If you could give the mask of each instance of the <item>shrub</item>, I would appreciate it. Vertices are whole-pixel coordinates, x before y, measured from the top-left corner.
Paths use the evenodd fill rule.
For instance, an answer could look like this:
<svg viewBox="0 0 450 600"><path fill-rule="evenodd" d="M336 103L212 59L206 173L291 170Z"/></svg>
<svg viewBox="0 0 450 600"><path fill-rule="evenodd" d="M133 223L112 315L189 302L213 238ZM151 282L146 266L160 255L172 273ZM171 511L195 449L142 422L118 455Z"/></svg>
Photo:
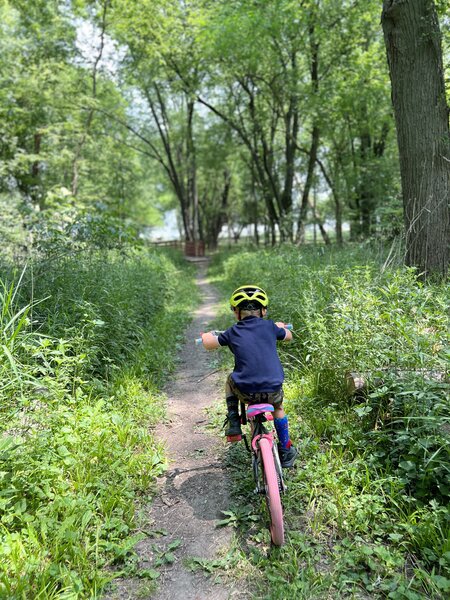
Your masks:
<svg viewBox="0 0 450 600"><path fill-rule="evenodd" d="M162 449L153 438L150 428L163 416L165 403L157 389L174 364L173 340L181 337L190 306L195 299L189 270L182 276L173 262L164 255L131 250L125 254L112 251L83 254L33 266L33 277L26 271L16 284L3 283L0 289L0 375L0 470L2 481L0 496L0 596L11 598L94 597L113 576L106 568L128 557L139 538L134 535L136 495L151 492L154 479L166 467Z"/></svg>
<svg viewBox="0 0 450 600"><path fill-rule="evenodd" d="M423 284L409 268L384 266L382 253L368 247L302 249L287 246L271 250L223 254L216 258L210 271L227 298L234 287L250 282L260 285L269 293L271 319L293 322L294 343L279 347L287 376L286 394L293 439L299 439L304 468L290 485L289 498L298 485L304 491L314 514L313 529L326 522L342 536L355 537L354 547L367 547L367 538L371 538L381 553L380 543L398 543L404 551L404 562L409 551L417 557L416 580L408 596L394 595L410 585L399 572L387 575L381 587L394 597L420 597L420 585L438 599L450 583L448 534L450 419L447 336L448 310L448 287L444 284ZM348 372L360 374L367 384L357 396L350 395L347 385ZM363 582L369 592L379 588L375 570L371 579L362 573L353 580ZM355 551L346 552L346 560L355 561ZM349 562L341 575L347 581L349 567ZM294 513L295 498L290 501L290 510ZM297 505L300 515L305 510ZM366 537L357 539L356 532Z"/></svg>

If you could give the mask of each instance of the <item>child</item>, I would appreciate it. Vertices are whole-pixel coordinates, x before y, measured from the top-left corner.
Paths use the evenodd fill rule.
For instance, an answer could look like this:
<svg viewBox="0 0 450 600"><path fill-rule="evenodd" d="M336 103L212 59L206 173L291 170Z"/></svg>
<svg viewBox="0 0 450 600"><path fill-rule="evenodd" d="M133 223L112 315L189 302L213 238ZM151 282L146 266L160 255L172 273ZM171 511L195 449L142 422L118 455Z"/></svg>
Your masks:
<svg viewBox="0 0 450 600"><path fill-rule="evenodd" d="M226 384L227 420L229 425L224 435L231 436L242 434L238 409L239 401L258 403L269 403L274 405L274 422L279 441L280 462L283 467L289 467L293 465L298 452L289 439L288 420L282 407L284 374L276 347L276 340L292 340L292 333L281 323L263 319L267 313L268 298L264 290L254 285L247 285L236 288L230 299L230 304L238 322L217 336L214 332L204 333L202 337L203 346L209 350L228 345L235 358L235 366L232 374L228 376Z"/></svg>

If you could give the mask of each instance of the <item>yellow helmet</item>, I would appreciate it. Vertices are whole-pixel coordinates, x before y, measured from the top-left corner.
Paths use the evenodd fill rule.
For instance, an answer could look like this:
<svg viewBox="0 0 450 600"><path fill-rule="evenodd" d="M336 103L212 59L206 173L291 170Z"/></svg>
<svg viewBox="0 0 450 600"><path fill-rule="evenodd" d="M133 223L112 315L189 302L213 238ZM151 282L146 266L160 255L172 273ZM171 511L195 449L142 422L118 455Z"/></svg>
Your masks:
<svg viewBox="0 0 450 600"><path fill-rule="evenodd" d="M268 306L269 300L266 292L256 285L244 285L236 289L232 294L230 300L230 304L232 309L239 307L240 305L254 302L257 303L254 308L262 307L266 308Z"/></svg>

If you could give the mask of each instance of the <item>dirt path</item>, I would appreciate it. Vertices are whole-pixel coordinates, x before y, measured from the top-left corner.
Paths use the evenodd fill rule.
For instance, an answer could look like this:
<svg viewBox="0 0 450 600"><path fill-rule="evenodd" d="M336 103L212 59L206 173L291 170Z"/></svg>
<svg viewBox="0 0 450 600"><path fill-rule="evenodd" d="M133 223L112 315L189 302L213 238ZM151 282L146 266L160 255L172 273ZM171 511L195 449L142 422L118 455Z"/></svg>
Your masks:
<svg viewBox="0 0 450 600"><path fill-rule="evenodd" d="M222 447L216 435L207 431L208 418L204 409L222 395L222 384L211 363L214 356L200 347L195 347L193 341L216 314L217 293L205 280L206 264L199 264L197 284L200 288L202 303L195 313L193 320L186 333L186 341L181 351L179 367L166 391L168 398L168 422L158 427L156 434L165 444L170 462L169 469L159 483L159 492L151 508L147 519L150 529L162 530L168 534L157 539L141 542L137 548L141 568L151 568L157 556L168 551L171 562L157 568L160 575L156 592L146 594L144 588L135 581L120 582L115 598L125 599L150 598L154 600L223 600L247 597L244 592L223 580L218 584L201 569L194 571L189 568L189 560L196 559L214 560L223 556L230 547L231 531L227 528L216 528L217 521L222 518L221 511L229 508L226 474L220 456Z"/></svg>

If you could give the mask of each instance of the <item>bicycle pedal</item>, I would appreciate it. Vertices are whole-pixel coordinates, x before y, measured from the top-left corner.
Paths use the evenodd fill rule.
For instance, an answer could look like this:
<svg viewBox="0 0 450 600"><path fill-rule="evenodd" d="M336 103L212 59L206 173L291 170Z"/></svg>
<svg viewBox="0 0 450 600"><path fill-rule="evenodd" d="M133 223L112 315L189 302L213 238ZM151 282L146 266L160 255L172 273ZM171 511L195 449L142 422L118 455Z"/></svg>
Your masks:
<svg viewBox="0 0 450 600"><path fill-rule="evenodd" d="M242 435L240 434L236 435L227 436L227 442L234 443L234 442L238 442L242 440Z"/></svg>

